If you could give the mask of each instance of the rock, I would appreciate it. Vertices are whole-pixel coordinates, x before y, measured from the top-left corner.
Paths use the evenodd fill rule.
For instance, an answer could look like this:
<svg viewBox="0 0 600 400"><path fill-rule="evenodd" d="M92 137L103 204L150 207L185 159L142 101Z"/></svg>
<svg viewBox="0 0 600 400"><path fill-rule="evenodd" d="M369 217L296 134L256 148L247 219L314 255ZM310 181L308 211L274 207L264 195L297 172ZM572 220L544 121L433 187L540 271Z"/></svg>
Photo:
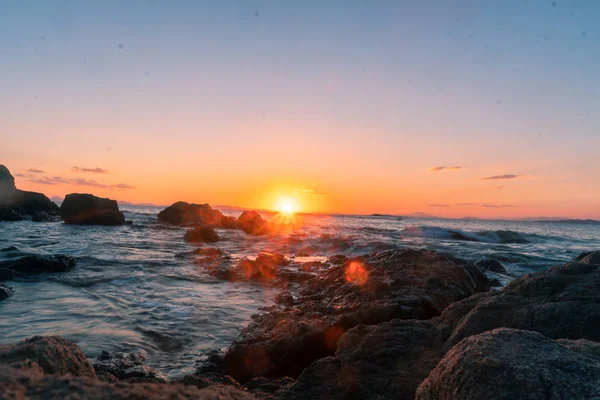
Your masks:
<svg viewBox="0 0 600 400"><path fill-rule="evenodd" d="M110 353L103 351L99 357L94 361L93 366L97 373L107 373L119 380L125 380L130 381L135 379L135 382L142 382L161 383L166 382L166 379L160 371L144 365L145 357L142 353L124 353L122 352Z"/></svg>
<svg viewBox="0 0 600 400"><path fill-rule="evenodd" d="M116 201L110 199L97 197L90 194L68 194L65 198L60 207L60 214L66 224L91 225L95 225L116 226L125 224L125 218L123 213L119 211L118 205Z"/></svg>
<svg viewBox="0 0 600 400"><path fill-rule="evenodd" d="M437 364L441 357L440 350L447 336L430 321L404 320L396 319L382 324L369 326L359 325L341 337L335 357L324 358L316 361L303 371L296 382L285 389L278 397L282 399L347 399L351 398L364 399L413 399L416 388Z"/></svg>
<svg viewBox="0 0 600 400"><path fill-rule="evenodd" d="M13 195L16 189L14 178L6 166L0 164L0 202L5 199Z"/></svg>
<svg viewBox="0 0 600 400"><path fill-rule="evenodd" d="M186 385L192 385L202 389L216 384L230 386L234 387L238 389L243 390L244 388L236 381L232 377L225 375L217 373L205 373L203 374L193 374L185 376L180 382Z"/></svg>
<svg viewBox="0 0 600 400"><path fill-rule="evenodd" d="M66 255L40 256L29 255L12 260L0 261L0 279L8 280L22 275L37 274L51 272L66 272L71 270L76 266L76 262L75 258Z"/></svg>
<svg viewBox="0 0 600 400"><path fill-rule="evenodd" d="M292 295L288 292L283 292L277 294L274 299L275 303L282 305L286 307L292 307L294 304L294 299Z"/></svg>
<svg viewBox="0 0 600 400"><path fill-rule="evenodd" d="M582 264L584 268L575 271L570 262L561 267L555 267L545 272L529 274L513 281L500 291L494 291L455 303L446 309L440 318L452 330L452 334L445 346L446 351L464 338L497 328L504 327L538 332L550 338L584 339L600 341L600 276L598 265Z"/></svg>
<svg viewBox="0 0 600 400"><path fill-rule="evenodd" d="M489 282L482 272L472 264L447 255L425 250L386 251L369 258L350 259L343 265L331 267L323 276L314 276L294 290L295 298L294 306L283 310L276 306L267 308L266 312L253 316L253 321L223 355L211 358L209 365L200 368L200 373L216 369L242 383L247 382L256 377L275 378L286 376L295 378L314 360L335 354L339 339L343 334L359 324L376 325L396 318L411 319L427 319L437 315L452 302L465 298L474 293L489 290ZM261 272L261 276L267 276L271 273L268 267L266 272Z"/></svg>
<svg viewBox="0 0 600 400"><path fill-rule="evenodd" d="M600 374L600 358L598 354L600 344L588 341L584 347L578 344L570 345L569 341L558 343L537 333L510 329L497 329L482 334L470 337L462 341L449 351L418 389L416 395L418 400L471 399L585 399L598 398L600 394L600 386L597 378Z"/></svg>
<svg viewBox="0 0 600 400"><path fill-rule="evenodd" d="M9 222L21 221L25 219L25 218L18 214L12 209L8 208L0 208L0 221L11 221Z"/></svg>
<svg viewBox="0 0 600 400"><path fill-rule="evenodd" d="M237 227L242 230L248 234L257 235L265 235L272 232L273 228L271 224L267 221L262 218L256 211L245 211L237 218Z"/></svg>
<svg viewBox="0 0 600 400"><path fill-rule="evenodd" d="M3 300L13 295L13 289L10 287L3 285L5 284L0 283L0 300Z"/></svg>
<svg viewBox="0 0 600 400"><path fill-rule="evenodd" d="M501 287L502 285L502 284L498 279L494 278L495 279L491 279L490 282L491 287Z"/></svg>
<svg viewBox="0 0 600 400"><path fill-rule="evenodd" d="M0 364L17 365L30 361L37 364L44 373L62 375L69 374L73 376L94 378L96 377L93 367L84 355L80 348L71 342L58 336L35 336L11 346L0 346Z"/></svg>
<svg viewBox="0 0 600 400"><path fill-rule="evenodd" d="M101 372L96 375L92 366L77 346L61 337L43 337L37 336L14 345L0 345L0 399L102 399L106 400L119 399L193 399L222 400L249 400L255 398L246 391L235 387L216 383L201 390L192 386L187 386L181 383L172 384L166 383L147 383L148 379L133 377L120 382L109 372Z"/></svg>
<svg viewBox="0 0 600 400"><path fill-rule="evenodd" d="M186 242L203 243L212 243L220 241L220 237L214 229L209 226L197 226L194 228L186 232L184 239Z"/></svg>
<svg viewBox="0 0 600 400"><path fill-rule="evenodd" d="M484 259L486 260L481 260L476 263L475 265L485 271L489 271L498 273L503 274L507 274L507 272L503 265L498 261L497 260L489 259Z"/></svg>
<svg viewBox="0 0 600 400"><path fill-rule="evenodd" d="M245 259L241 260L238 264L234 265L229 264L223 265L219 265L219 268L207 271L212 275L221 279L232 281L255 281L274 284L278 282L274 281L280 276L280 267L287 265L291 262L281 254L275 253L260 253L255 260Z"/></svg>
<svg viewBox="0 0 600 400"><path fill-rule="evenodd" d="M177 225L184 224L201 224L217 228L232 229L236 228L235 217L224 216L220 211L213 209L207 204L192 204L185 202L177 202L161 211L158 215L158 219L163 222Z"/></svg>
<svg viewBox="0 0 600 400"><path fill-rule="evenodd" d="M276 393L280 391L284 390L294 383L294 380L288 377L284 377L273 379L268 379L260 377L261 378L254 378L244 386L248 391L255 395L259 398L264 399L273 399L277 398ZM308 396L303 398L309 398Z"/></svg>
<svg viewBox="0 0 600 400"><path fill-rule="evenodd" d="M18 251L18 248L14 246L9 246L9 247L1 249L0 252L9 252Z"/></svg>

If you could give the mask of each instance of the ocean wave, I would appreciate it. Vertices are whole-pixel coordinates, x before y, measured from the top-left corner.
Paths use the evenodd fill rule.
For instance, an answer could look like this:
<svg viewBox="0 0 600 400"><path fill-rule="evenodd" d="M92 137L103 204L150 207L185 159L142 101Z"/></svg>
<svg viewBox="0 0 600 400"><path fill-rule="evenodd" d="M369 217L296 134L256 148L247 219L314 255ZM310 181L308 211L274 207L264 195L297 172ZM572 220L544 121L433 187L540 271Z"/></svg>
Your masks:
<svg viewBox="0 0 600 400"><path fill-rule="evenodd" d="M468 241L476 242L506 244L521 244L528 243L541 239L536 235L528 234L507 230L483 231L472 232L455 229L456 230L437 227L423 226L410 226L401 230L400 233L403 238L408 237L419 237L432 239Z"/></svg>

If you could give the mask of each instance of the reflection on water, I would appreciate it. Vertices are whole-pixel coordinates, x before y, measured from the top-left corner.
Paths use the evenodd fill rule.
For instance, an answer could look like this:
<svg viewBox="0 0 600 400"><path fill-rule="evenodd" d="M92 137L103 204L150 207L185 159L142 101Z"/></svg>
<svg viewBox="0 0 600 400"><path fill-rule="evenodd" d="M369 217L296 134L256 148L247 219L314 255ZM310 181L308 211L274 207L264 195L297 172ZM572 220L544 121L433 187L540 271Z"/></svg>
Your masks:
<svg viewBox="0 0 600 400"><path fill-rule="evenodd" d="M0 303L0 336L3 343L11 343L36 334L54 334L64 336L78 343L90 358L103 351L145 351L149 356L148 363L172 378L192 371L200 353L229 345L257 310L275 295L274 289L255 284L222 282L208 275L189 257L175 257L195 248L182 240L185 229L158 224L155 216L159 209L130 207L126 218L134 220L134 226L112 227L81 227L52 223L0 223L0 248L16 245L22 253L69 254L78 258L78 266L70 273L31 277L11 282L16 295ZM402 246L426 247L474 260L489 257L501 260L512 274L518 275L568 260L583 251L600 248L600 228L595 225L451 220L399 219L394 217L312 216L299 216L297 223L302 227L274 238L248 236L240 231L218 231L223 240L215 245L229 253L233 263L244 257L254 257L261 251L281 252L301 263L319 263L334 254L354 255ZM348 280L364 279L358 266L348 273ZM3 252L0 258L16 257L19 253Z"/></svg>

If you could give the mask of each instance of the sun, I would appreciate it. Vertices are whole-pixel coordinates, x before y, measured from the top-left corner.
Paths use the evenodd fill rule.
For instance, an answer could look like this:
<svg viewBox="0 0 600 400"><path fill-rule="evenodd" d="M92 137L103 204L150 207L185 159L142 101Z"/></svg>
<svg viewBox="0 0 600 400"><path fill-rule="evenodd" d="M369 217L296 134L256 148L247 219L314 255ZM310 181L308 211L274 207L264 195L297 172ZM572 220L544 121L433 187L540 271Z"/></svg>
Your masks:
<svg viewBox="0 0 600 400"><path fill-rule="evenodd" d="M289 203L285 203L281 205L280 211L285 214L291 214L294 212L294 208L293 204Z"/></svg>
<svg viewBox="0 0 600 400"><path fill-rule="evenodd" d="M299 208L297 202L294 198L288 197L282 197L277 200L275 209L280 213L284 215L288 215L289 216L297 212Z"/></svg>

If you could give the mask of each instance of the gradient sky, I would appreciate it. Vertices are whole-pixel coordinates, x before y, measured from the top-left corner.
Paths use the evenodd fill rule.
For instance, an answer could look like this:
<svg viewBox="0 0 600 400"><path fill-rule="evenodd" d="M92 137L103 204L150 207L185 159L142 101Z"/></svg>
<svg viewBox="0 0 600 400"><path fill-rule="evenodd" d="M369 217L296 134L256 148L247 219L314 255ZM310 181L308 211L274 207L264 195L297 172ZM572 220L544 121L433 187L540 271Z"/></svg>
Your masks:
<svg viewBox="0 0 600 400"><path fill-rule="evenodd" d="M58 196L73 192L87 192L127 201L165 204L180 200L261 208L273 208L281 196L293 197L303 211L355 213L407 213L417 211L446 216L510 217L533 216L600 217L600 1L211 1L0 1L0 161L12 171L20 188Z"/></svg>

